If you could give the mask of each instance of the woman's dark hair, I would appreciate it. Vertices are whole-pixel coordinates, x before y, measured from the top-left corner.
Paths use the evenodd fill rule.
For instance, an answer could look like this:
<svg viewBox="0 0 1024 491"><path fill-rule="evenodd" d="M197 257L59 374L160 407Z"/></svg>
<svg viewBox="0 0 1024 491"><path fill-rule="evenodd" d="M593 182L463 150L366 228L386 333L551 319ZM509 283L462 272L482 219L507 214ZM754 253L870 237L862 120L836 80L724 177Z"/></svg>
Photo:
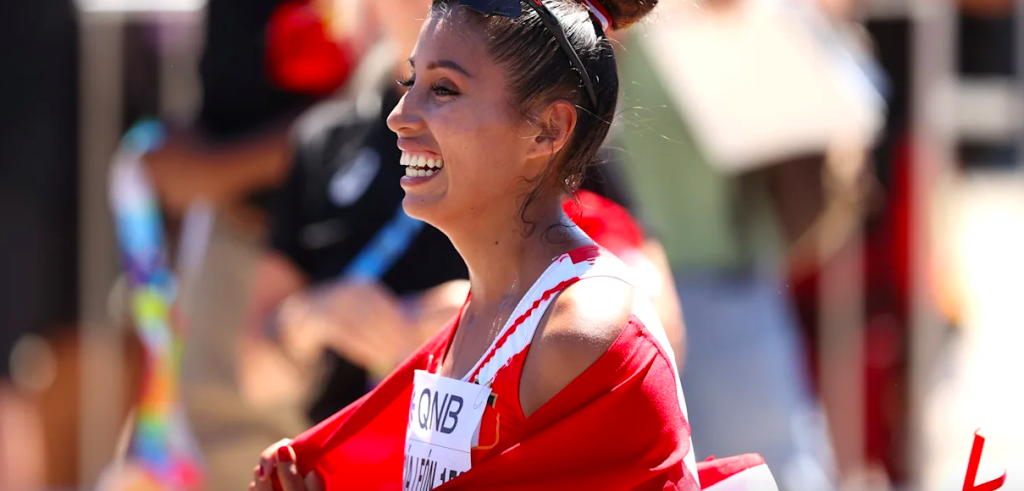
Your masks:
<svg viewBox="0 0 1024 491"><path fill-rule="evenodd" d="M598 151L603 143L615 114L619 90L617 68L612 45L582 0L541 0L559 22L569 43L578 56L589 76L597 97L596 106L588 97L579 72L575 70L553 34L549 31L533 8L523 5L522 15L514 19L497 15L486 16L467 8L459 9L481 27L488 52L509 77L510 103L524 118L534 119L532 112L544 104L558 99L572 101L578 108L577 124L573 134L553 165L538 178L539 183L522 203L521 216L526 221L526 209L536 198L545 184L551 183L570 196L579 187L587 167L593 164ZM658 0L593 0L604 8L612 19L612 29L623 29L639 20L654 8ZM447 12L458 6L458 0L433 0L432 9Z"/></svg>

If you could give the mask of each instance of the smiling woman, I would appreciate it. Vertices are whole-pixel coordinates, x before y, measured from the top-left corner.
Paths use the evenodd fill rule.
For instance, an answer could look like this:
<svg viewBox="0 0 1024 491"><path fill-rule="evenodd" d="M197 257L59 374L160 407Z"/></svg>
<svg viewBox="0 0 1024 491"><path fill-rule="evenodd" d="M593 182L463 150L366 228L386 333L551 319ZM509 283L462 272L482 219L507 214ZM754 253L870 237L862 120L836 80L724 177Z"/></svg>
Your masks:
<svg viewBox="0 0 1024 491"><path fill-rule="evenodd" d="M444 209L479 209L481 201L513 203L520 216L503 215L500 222L534 224L527 208L541 197L555 203L560 195L570 194L580 183L609 129L618 90L613 53L598 19L609 19L609 14L595 3L593 10L578 2L553 2L537 9L531 3L473 2L434 2L434 14L425 23L418 46L410 59L413 75L401 83L412 89L388 121L399 136L399 146L405 153L450 162L477 162L476 168L454 167L446 178L438 177L435 192L452 180L453 191L443 208L429 213L445 214ZM407 212L444 229L427 216L419 216L419 206L431 200L425 180L404 180ZM618 27L626 27L652 8L655 2L635 2L643 7L624 7L633 14L616 19ZM490 200L491 193L501 193L513 199ZM609 2L613 12L624 12L617 3ZM465 42L467 36L476 36L475 42ZM546 207L538 202L537 211ZM448 148L439 148L442 140Z"/></svg>
<svg viewBox="0 0 1024 491"><path fill-rule="evenodd" d="M627 267L576 227L564 211L564 200L578 188L604 140L615 112L618 84L614 52L605 31L626 27L653 9L656 0L434 0L409 61L409 77L399 81L407 90L388 118L387 125L397 136L403 167L404 211L445 233L469 269L470 294L458 315L370 394L297 438L271 447L262 456L253 489L359 489L699 489L682 392L671 344L647 296L635 294Z"/></svg>

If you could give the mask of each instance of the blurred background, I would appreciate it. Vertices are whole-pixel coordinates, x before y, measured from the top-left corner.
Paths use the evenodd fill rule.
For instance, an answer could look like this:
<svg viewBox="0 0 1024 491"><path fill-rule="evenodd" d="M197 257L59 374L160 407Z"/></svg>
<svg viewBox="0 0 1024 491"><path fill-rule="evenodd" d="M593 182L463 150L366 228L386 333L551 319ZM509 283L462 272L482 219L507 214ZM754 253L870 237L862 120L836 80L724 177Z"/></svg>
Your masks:
<svg viewBox="0 0 1024 491"><path fill-rule="evenodd" d="M623 90L620 112L607 146L620 164L614 178L630 195L629 210L661 247L685 321L685 350L679 354L697 459L749 452L764 454L782 489L961 490L976 428L987 438L978 483L1009 471L1004 490L1024 489L1024 409L1020 380L1024 373L1024 167L1024 5L1010 0L663 0L652 19L615 36ZM318 277L318 256L296 254L283 244L329 242L332 231L280 226L305 148L314 146L327 163L345 146L319 143L315 135L362 131L330 122L339 104L361 100L352 88L374 62L390 65L403 44L388 37L381 15L358 0L32 0L0 6L0 325L0 488L6 491L98 489L105 471L135 456L146 400L182 402L166 426L188 435L187 452L199 465L203 489L245 489L260 450L333 412L341 399L316 398L335 383L316 366L338 360L295 362L294 351L263 341L265 319L280 315L282 299ZM170 341L147 335L130 291L138 286L110 205L133 202L111 176L119 159L141 164L159 209L170 267L178 274L176 301L167 300L182 352L179 359L163 351ZM158 147L122 137L145 118L161 121L166 136ZM342 209L354 183L314 170L303 179L331 181L330 206ZM393 16L423 19L426 3L406 0ZM426 324L439 329L447 313Z"/></svg>

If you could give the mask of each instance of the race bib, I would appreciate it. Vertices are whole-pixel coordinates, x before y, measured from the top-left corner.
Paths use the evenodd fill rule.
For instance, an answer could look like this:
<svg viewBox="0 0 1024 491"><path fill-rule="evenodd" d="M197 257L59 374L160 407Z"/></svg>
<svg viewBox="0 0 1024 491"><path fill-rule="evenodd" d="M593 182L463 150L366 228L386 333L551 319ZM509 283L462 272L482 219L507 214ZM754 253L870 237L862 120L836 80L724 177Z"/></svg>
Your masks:
<svg viewBox="0 0 1024 491"><path fill-rule="evenodd" d="M474 435L479 425L491 392L489 387L440 376L421 370L416 370L406 436L403 490L431 490L453 479L471 468L471 451Z"/></svg>

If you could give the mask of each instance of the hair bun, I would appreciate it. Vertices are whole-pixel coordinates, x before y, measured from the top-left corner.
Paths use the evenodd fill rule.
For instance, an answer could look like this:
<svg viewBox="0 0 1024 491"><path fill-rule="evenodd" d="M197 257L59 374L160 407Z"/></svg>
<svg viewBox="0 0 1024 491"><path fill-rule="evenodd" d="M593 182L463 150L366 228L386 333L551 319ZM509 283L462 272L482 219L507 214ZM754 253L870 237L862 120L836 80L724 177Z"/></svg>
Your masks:
<svg viewBox="0 0 1024 491"><path fill-rule="evenodd" d="M610 16L615 29L623 29L628 27L637 22L654 9L659 0L595 0L607 11Z"/></svg>

